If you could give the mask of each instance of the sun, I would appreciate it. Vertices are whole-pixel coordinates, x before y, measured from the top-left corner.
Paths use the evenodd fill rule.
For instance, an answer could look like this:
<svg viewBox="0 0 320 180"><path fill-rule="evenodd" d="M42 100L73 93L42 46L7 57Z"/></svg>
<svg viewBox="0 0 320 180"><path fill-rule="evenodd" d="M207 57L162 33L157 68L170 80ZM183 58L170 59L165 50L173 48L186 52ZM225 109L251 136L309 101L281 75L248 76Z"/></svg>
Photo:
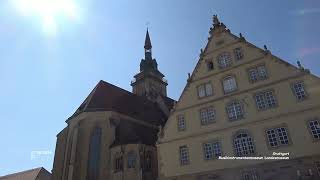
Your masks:
<svg viewBox="0 0 320 180"><path fill-rule="evenodd" d="M23 14L25 16L32 16L40 18L42 25L43 31L47 34L53 35L56 34L58 29L57 24L57 19L61 16L66 17L72 20L76 19L78 15L77 8L76 4L74 0L13 0L15 8L17 8L19 12Z"/></svg>

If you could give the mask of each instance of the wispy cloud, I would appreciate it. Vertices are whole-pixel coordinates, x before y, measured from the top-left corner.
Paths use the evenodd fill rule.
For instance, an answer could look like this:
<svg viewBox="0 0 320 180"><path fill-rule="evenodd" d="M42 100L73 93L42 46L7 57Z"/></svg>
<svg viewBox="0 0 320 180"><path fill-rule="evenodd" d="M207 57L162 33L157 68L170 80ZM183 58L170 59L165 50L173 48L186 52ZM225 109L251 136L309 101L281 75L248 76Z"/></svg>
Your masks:
<svg viewBox="0 0 320 180"><path fill-rule="evenodd" d="M320 54L320 47L312 47L310 48L303 48L299 49L299 50L298 52L300 57L304 57L310 55L316 54Z"/></svg>
<svg viewBox="0 0 320 180"><path fill-rule="evenodd" d="M299 15L311 14L320 13L320 8L311 8L309 9L303 9L297 10L296 14L297 13Z"/></svg>

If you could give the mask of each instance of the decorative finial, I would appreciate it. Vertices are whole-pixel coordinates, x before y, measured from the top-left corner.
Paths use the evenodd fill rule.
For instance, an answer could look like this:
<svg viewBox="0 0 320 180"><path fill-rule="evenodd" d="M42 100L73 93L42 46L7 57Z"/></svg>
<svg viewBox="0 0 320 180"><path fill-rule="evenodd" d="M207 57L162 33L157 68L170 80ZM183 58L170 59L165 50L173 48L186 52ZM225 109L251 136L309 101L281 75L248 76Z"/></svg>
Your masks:
<svg viewBox="0 0 320 180"><path fill-rule="evenodd" d="M302 69L303 68L300 61L298 59L297 64L300 69Z"/></svg>
<svg viewBox="0 0 320 180"><path fill-rule="evenodd" d="M241 41L245 41L245 39L242 33L239 33L239 36Z"/></svg>
<svg viewBox="0 0 320 180"><path fill-rule="evenodd" d="M188 78L187 82L191 82L191 75L192 74L188 73Z"/></svg>
<svg viewBox="0 0 320 180"><path fill-rule="evenodd" d="M218 15L213 15L213 25L215 26L220 25L220 22L217 16Z"/></svg>
<svg viewBox="0 0 320 180"><path fill-rule="evenodd" d="M264 50L267 51L268 51L268 49L266 45L264 45Z"/></svg>
<svg viewBox="0 0 320 180"><path fill-rule="evenodd" d="M239 33L240 38L244 38L243 37L242 33Z"/></svg>

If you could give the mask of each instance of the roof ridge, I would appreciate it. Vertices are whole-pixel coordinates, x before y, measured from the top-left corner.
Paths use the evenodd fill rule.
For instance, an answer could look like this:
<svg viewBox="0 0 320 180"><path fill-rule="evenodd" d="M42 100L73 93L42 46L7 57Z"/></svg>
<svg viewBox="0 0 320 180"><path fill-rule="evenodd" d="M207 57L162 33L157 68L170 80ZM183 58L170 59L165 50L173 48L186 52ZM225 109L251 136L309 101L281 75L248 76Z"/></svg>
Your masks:
<svg viewBox="0 0 320 180"><path fill-rule="evenodd" d="M39 168L35 168L27 170L22 171L9 174L8 175L0 176L0 178L3 178L13 176L19 174L23 174L34 171L38 171L37 174L40 174L38 173L42 170L40 169L46 169L42 167L37 167Z"/></svg>

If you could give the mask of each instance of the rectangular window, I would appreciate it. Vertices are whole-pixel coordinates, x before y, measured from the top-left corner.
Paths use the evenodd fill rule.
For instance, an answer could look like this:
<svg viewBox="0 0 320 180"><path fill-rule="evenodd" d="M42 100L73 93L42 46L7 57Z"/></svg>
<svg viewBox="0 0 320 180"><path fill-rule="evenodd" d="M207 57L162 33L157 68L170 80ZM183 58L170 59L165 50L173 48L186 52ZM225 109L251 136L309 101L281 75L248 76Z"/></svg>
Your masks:
<svg viewBox="0 0 320 180"><path fill-rule="evenodd" d="M179 115L177 116L178 126L178 130L181 131L185 130L186 126L185 118L184 115Z"/></svg>
<svg viewBox="0 0 320 180"><path fill-rule="evenodd" d="M319 120L315 119L317 120L312 120L308 122L309 127L312 135L315 140L320 140L320 124Z"/></svg>
<svg viewBox="0 0 320 180"><path fill-rule="evenodd" d="M197 89L198 93L198 95L200 98L213 95L213 89L211 83L207 83L205 84L199 85Z"/></svg>
<svg viewBox="0 0 320 180"><path fill-rule="evenodd" d="M259 110L263 110L275 107L277 104L276 98L275 97L273 93L273 91L267 91L263 92L260 92L255 95L256 104Z"/></svg>
<svg viewBox="0 0 320 180"><path fill-rule="evenodd" d="M185 144L184 146L180 146L179 150L180 152L180 163L181 165L185 165L189 164L189 155L188 148Z"/></svg>
<svg viewBox="0 0 320 180"><path fill-rule="evenodd" d="M204 125L214 122L215 118L215 113L213 107L208 107L210 108L204 108L200 110L200 114L201 124Z"/></svg>
<svg viewBox="0 0 320 180"><path fill-rule="evenodd" d="M236 101L229 103L226 107L226 108L229 120L233 120L232 121L241 119L245 116L244 115L243 109L241 103L237 101Z"/></svg>
<svg viewBox="0 0 320 180"><path fill-rule="evenodd" d="M258 81L267 79L268 77L267 71L265 66L264 65L260 65L260 66L255 67L248 70L249 80L253 83Z"/></svg>
<svg viewBox="0 0 320 180"><path fill-rule="evenodd" d="M236 90L237 90L237 84L235 78L231 76L229 76L223 79L223 86L225 94L228 93L232 92Z"/></svg>
<svg viewBox="0 0 320 180"><path fill-rule="evenodd" d="M241 180L259 180L257 172L253 169L254 170L247 170L242 172L241 175Z"/></svg>
<svg viewBox="0 0 320 180"><path fill-rule="evenodd" d="M294 94L297 99L297 100L301 101L305 99L306 99L307 95L306 97L306 93L303 82L297 82L292 85L292 86Z"/></svg>
<svg viewBox="0 0 320 180"><path fill-rule="evenodd" d="M234 52L235 54L236 60L240 60L244 57L243 52L241 48L236 48L235 50L234 48Z"/></svg>
<svg viewBox="0 0 320 180"><path fill-rule="evenodd" d="M320 161L316 161L315 164L316 169L319 177L320 177Z"/></svg>
<svg viewBox="0 0 320 180"><path fill-rule="evenodd" d="M268 139L270 147L277 147L290 144L289 143L289 139L287 131L285 127L277 127L279 128L274 128L266 130L266 135Z"/></svg>
<svg viewBox="0 0 320 180"><path fill-rule="evenodd" d="M206 159L208 160L217 158L222 155L221 147L221 143L219 142L208 142L203 145L204 150L204 154L205 158Z"/></svg>

